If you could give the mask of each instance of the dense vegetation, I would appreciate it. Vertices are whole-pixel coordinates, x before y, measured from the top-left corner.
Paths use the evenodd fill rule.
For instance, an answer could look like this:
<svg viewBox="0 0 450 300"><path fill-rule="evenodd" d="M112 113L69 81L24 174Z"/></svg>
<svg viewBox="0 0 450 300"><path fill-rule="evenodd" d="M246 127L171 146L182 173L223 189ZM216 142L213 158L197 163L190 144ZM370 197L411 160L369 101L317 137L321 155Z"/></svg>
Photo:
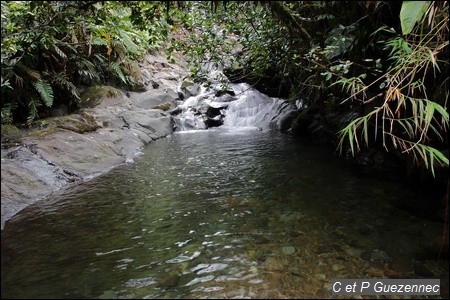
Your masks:
<svg viewBox="0 0 450 300"><path fill-rule="evenodd" d="M268 94L295 100L302 98L325 113L333 110L346 111L348 116L341 128L336 128L340 150L345 146L353 153L363 147L379 144L387 150L394 150L408 155L434 172L437 166L448 167L448 63L448 2L432 1L403 2L375 1L171 1L130 2L86 1L6 1L2 4L2 66L1 85L2 95L1 116L2 124L27 121L29 125L36 119L50 115L52 109L63 106L70 112L80 107L80 87L107 82L127 88L140 89L140 76L136 61L149 50L155 50L165 45L169 58L173 50L183 51L191 64L192 78L198 81L207 81L208 66L220 67L233 80L244 80L252 83Z"/></svg>

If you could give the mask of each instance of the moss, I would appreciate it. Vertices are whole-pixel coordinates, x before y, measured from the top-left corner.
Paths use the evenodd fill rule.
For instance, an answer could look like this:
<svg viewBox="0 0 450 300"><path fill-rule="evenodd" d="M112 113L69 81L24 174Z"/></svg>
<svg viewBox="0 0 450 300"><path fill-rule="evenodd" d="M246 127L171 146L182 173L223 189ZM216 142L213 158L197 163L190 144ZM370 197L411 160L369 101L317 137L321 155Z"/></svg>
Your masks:
<svg viewBox="0 0 450 300"><path fill-rule="evenodd" d="M99 104L99 99L109 98L124 97L124 94L119 90L111 86L91 86L84 91L80 97L81 99L79 103L81 108L94 107Z"/></svg>
<svg viewBox="0 0 450 300"><path fill-rule="evenodd" d="M160 109L164 111L166 111L170 109L171 107L171 103L167 102L165 103L164 103L157 105L151 108L154 109Z"/></svg>
<svg viewBox="0 0 450 300"><path fill-rule="evenodd" d="M55 118L52 122L56 127L76 132L81 134L87 132L95 131L97 129L101 127L95 120L93 116L86 113L85 111L80 114L76 114Z"/></svg>
<svg viewBox="0 0 450 300"><path fill-rule="evenodd" d="M82 134L86 132L96 131L95 130L101 127L95 120L93 116L83 111L82 113L49 118L44 120L46 125L43 127L31 129L26 131L22 136L33 137L37 137L44 136L51 133L58 131L60 129L64 129L72 131L78 133Z"/></svg>
<svg viewBox="0 0 450 300"><path fill-rule="evenodd" d="M13 146L20 143L23 133L20 129L13 125L5 124L6 125L1 125L1 142L7 146Z"/></svg>
<svg viewBox="0 0 450 300"><path fill-rule="evenodd" d="M55 127L47 127L49 128L45 128L36 130L32 130L26 131L23 135L23 137L42 137L58 131L59 129Z"/></svg>
<svg viewBox="0 0 450 300"><path fill-rule="evenodd" d="M141 71L138 64L135 62L131 61L127 61L125 64L125 68L127 75L128 75L136 82L140 82L142 79Z"/></svg>

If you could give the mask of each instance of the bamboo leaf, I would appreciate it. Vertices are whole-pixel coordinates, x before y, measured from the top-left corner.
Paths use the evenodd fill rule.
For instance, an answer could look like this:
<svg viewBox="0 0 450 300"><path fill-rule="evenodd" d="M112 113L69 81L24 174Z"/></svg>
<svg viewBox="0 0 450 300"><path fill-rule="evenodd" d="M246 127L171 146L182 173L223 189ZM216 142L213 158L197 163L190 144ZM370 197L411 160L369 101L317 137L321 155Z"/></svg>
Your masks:
<svg viewBox="0 0 450 300"><path fill-rule="evenodd" d="M428 101L427 102L425 118L426 126L430 123L433 117L435 108L434 102Z"/></svg>
<svg viewBox="0 0 450 300"><path fill-rule="evenodd" d="M368 131L367 118L364 118L363 121L363 127L364 137L366 145L367 147L369 143L368 135Z"/></svg>
<svg viewBox="0 0 450 300"><path fill-rule="evenodd" d="M439 104L434 102L434 107L436 111L440 113L446 122L450 121L449 120L449 114L444 107L443 107Z"/></svg>
<svg viewBox="0 0 450 300"><path fill-rule="evenodd" d="M441 152L436 149L432 148L434 153L437 157L442 163L444 165L448 167L449 165L449 159Z"/></svg>
<svg viewBox="0 0 450 300"><path fill-rule="evenodd" d="M348 131L348 135L350 146L351 147L352 155L354 155L354 151L353 138L353 132L350 128Z"/></svg>

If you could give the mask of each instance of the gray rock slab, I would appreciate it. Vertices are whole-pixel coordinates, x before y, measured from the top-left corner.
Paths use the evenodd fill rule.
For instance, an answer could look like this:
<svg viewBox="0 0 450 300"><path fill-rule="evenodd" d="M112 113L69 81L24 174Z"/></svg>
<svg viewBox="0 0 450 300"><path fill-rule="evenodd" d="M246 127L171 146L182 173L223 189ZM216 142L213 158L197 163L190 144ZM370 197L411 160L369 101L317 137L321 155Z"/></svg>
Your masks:
<svg viewBox="0 0 450 300"><path fill-rule="evenodd" d="M157 90L149 90L145 92L139 93L134 92L130 92L130 100L132 109L135 110L150 109L155 106L167 102L171 102L175 107L175 102L178 97L178 95L174 90L170 89L164 90L159 89Z"/></svg>
<svg viewBox="0 0 450 300"><path fill-rule="evenodd" d="M83 113L93 117L95 123L99 126L88 126L92 131L77 133L75 128L64 129L56 127L42 135L23 138L21 146L16 148L2 149L1 154L1 228L3 229L6 222L20 211L42 199L48 198L54 192L86 181L105 173L119 165L133 160L148 143L173 133L173 121L169 113L151 107L170 101L175 107L178 96L175 85L185 72L180 66L169 64L162 55L149 55L141 67L146 68L145 74L148 80L156 78L162 86L142 93L129 92L129 98L123 95L119 97L101 99L96 107L83 109ZM88 119L75 116L76 120L82 122Z"/></svg>

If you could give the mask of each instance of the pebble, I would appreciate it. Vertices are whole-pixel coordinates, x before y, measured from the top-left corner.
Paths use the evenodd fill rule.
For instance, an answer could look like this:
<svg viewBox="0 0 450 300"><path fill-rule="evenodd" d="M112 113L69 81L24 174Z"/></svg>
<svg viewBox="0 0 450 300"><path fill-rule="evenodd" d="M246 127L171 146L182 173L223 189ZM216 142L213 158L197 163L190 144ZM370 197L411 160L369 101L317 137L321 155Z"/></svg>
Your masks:
<svg viewBox="0 0 450 300"><path fill-rule="evenodd" d="M283 249L282 250L283 254L290 255L294 253L295 253L295 248L292 246L285 246L281 248Z"/></svg>

